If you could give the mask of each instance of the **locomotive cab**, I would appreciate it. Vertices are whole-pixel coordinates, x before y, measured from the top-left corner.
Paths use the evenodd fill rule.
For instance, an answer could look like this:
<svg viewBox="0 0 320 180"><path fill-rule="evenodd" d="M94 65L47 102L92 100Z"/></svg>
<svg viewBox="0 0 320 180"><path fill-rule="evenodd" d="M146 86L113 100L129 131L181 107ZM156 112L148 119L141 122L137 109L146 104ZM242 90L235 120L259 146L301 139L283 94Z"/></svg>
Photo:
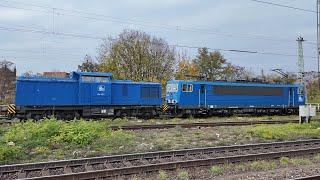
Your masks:
<svg viewBox="0 0 320 180"><path fill-rule="evenodd" d="M179 84L178 82L170 81L169 81L166 86L166 102L167 104L172 105L178 104L179 90L178 92L179 88Z"/></svg>

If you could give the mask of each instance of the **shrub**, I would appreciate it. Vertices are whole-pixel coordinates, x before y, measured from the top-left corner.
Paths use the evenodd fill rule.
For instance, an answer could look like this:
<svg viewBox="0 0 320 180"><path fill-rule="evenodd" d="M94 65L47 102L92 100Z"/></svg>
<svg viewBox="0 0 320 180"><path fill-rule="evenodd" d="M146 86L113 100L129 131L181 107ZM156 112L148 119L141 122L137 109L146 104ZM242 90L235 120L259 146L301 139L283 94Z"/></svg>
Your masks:
<svg viewBox="0 0 320 180"><path fill-rule="evenodd" d="M161 180L168 180L169 178L166 172L161 170L162 171L159 171L158 179Z"/></svg>
<svg viewBox="0 0 320 180"><path fill-rule="evenodd" d="M96 139L100 136L103 136L106 131L106 127L102 124L98 122L93 122L81 120L82 121L73 121L69 123L64 125L58 137L54 139L58 142L63 142L70 143L78 147L84 147L90 144Z"/></svg>
<svg viewBox="0 0 320 180"><path fill-rule="evenodd" d="M134 137L131 133L124 131L112 131L106 128L107 121L85 121L83 120L67 122L57 120L53 118L37 122L29 121L21 123L17 123L2 132L4 136L0 136L0 163L16 160L25 160L26 158L34 160L40 157L44 159L48 158L55 159L67 158L64 156L70 156L76 149L81 151L81 148L88 147L84 152L96 154L96 151L90 149L97 147L107 148L108 150L125 151L122 147L128 147L134 145ZM25 155L29 153L29 157Z"/></svg>
<svg viewBox="0 0 320 180"><path fill-rule="evenodd" d="M313 163L308 159L291 159L292 164L297 166L300 165L298 166L305 165L309 165Z"/></svg>
<svg viewBox="0 0 320 180"><path fill-rule="evenodd" d="M181 171L180 173L179 171L178 178L178 179L185 180L189 180L189 175L187 171Z"/></svg>
<svg viewBox="0 0 320 180"><path fill-rule="evenodd" d="M1 163L13 163L17 161L18 160L23 159L26 155L24 151L20 147L16 146L11 146L3 145L1 146L0 147L0 159Z"/></svg>
<svg viewBox="0 0 320 180"><path fill-rule="evenodd" d="M289 140L303 137L307 137L316 138L320 137L320 131L319 126L320 128L320 122L313 122L309 124L293 124L273 125L258 125L254 127L251 127L247 129L247 133L251 135L252 136L258 137L262 139L268 139L266 140L272 139L285 140Z"/></svg>
<svg viewBox="0 0 320 180"><path fill-rule="evenodd" d="M280 157L280 164L284 166L287 166L290 162L290 158L286 157L282 157L281 159Z"/></svg>
<svg viewBox="0 0 320 180"><path fill-rule="evenodd" d="M134 143L134 136L132 134L122 130L117 130L119 131L112 131L105 139L106 142L104 143L112 150L118 150L121 146L128 147L133 145Z"/></svg>
<svg viewBox="0 0 320 180"><path fill-rule="evenodd" d="M252 169L257 170L266 170L273 169L277 166L276 165L274 162L260 161L255 161L251 163L250 166Z"/></svg>
<svg viewBox="0 0 320 180"><path fill-rule="evenodd" d="M221 167L217 166L212 166L210 169L211 173L215 175L219 175L223 173L223 169Z"/></svg>
<svg viewBox="0 0 320 180"><path fill-rule="evenodd" d="M9 142L11 141L26 148L33 148L39 146L47 146L50 142L51 139L59 134L62 126L62 122L54 119L46 119L45 121L39 122L28 121L25 123L18 123L12 126L4 135L4 137L5 141Z"/></svg>

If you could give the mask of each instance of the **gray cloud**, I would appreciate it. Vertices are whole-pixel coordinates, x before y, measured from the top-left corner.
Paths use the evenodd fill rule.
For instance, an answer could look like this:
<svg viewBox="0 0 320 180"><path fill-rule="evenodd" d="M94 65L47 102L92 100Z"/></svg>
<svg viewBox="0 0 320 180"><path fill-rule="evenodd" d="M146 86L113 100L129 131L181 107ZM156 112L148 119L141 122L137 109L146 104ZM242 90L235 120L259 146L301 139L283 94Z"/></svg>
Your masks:
<svg viewBox="0 0 320 180"><path fill-rule="evenodd" d="M31 0L27 3L51 6L61 8L79 10L105 15L104 17L98 16L94 18L103 18L104 20L85 19L90 15L83 14L79 16L74 12L56 11L55 20L55 31L82 34L101 37L116 36L124 29L138 29L163 38L171 44L180 44L192 46L206 46L214 48L255 50L263 52L276 52L296 55L297 51L296 37L301 35L310 42L315 42L315 14L302 12L265 5L246 0L231 1L219 0L212 1L208 0L199 1L191 0L164 0L160 1L138 0L82 1L71 0L67 1L57 0L49 0L43 1ZM74 70L86 54L96 55L101 40L37 34L31 33L1 31L0 48L42 52L40 53L12 52L0 51L0 57L7 57L17 64L18 72L21 73L30 70L37 72L48 71L55 69L70 71ZM21 6L25 1L18 0L10 2L4 1L0 3L0 26L11 27L43 29L51 31L53 26L51 9L47 9L48 13L42 13L45 9L29 6ZM223 52L226 58L236 64L250 68L257 72L262 69L283 68L289 71L297 71L296 57L274 56ZM315 2L281 0L272 2L282 3L314 10ZM305 44L305 55L315 56L315 45ZM306 70L316 70L315 59L306 58ZM192 32L179 30L179 27L191 27L197 29L205 29L207 33L202 31ZM182 48L177 50L185 52L191 57L196 56L196 50ZM1 5L28 8L33 10L23 10L1 7ZM280 41L260 40L256 37L266 36ZM127 21L134 22L134 24L120 23L114 21ZM159 24L164 25L165 28L152 27ZM136 25L147 21L147 26ZM282 38L289 42L281 42ZM178 26L178 31L173 27ZM72 56L65 54L73 54Z"/></svg>

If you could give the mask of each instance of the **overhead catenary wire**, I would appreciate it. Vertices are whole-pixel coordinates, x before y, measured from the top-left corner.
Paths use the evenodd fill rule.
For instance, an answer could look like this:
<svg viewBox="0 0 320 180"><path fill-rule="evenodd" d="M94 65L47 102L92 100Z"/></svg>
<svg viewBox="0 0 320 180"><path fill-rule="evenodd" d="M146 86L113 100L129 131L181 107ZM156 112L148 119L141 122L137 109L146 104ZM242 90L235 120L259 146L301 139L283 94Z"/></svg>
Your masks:
<svg viewBox="0 0 320 180"><path fill-rule="evenodd" d="M63 36L77 38L82 38L100 40L104 40L107 38L103 37L93 36L89 35L79 34L70 33L58 32L54 32L36 29L26 29L20 28L4 27L0 26L0 30L11 31L16 32L31 33L46 34L56 36ZM232 49L214 48L206 47L209 49L214 50L231 52L238 53L258 54L264 55L283 56L290 56L294 57L297 55L281 53L267 52L263 52L252 50L246 50ZM169 44L169 46L174 47L186 48L193 49L197 49L205 47L203 46L193 46L174 44ZM304 56L307 58L311 58L313 59L317 57L309 56ZM109 38L109 40L117 40L115 39Z"/></svg>
<svg viewBox="0 0 320 180"><path fill-rule="evenodd" d="M282 4L265 1L259 0L248 0L250 1L254 1L254 2L266 4L279 7L291 9L305 12L312 13L317 13L317 11L313 10L306 9L292 6Z"/></svg>
<svg viewBox="0 0 320 180"><path fill-rule="evenodd" d="M2 59L4 60L13 59L19 62L38 62L44 62L43 57L26 56L5 55L1 55L0 53L0 60ZM69 58L65 61L63 62L67 63L70 62L77 63L81 63L82 59L71 59ZM61 62L61 58L59 57L52 58L51 56L51 60L47 61L47 59L45 62L54 62L54 63Z"/></svg>
<svg viewBox="0 0 320 180"><path fill-rule="evenodd" d="M18 52L31 54L44 55L53 55L64 56L79 57L84 56L79 54L75 54L62 52L55 51L57 52L40 51L24 50L10 49L6 49L0 48L0 51L7 52Z"/></svg>

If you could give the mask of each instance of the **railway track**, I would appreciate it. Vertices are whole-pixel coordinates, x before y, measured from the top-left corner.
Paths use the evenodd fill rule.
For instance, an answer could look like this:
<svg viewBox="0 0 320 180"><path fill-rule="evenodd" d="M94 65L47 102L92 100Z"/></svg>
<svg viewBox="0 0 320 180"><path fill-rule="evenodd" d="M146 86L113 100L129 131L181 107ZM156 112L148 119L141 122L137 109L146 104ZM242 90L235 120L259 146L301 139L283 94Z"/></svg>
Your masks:
<svg viewBox="0 0 320 180"><path fill-rule="evenodd" d="M310 176L293 179L296 180L319 180L320 178L320 174L318 175Z"/></svg>
<svg viewBox="0 0 320 180"><path fill-rule="evenodd" d="M268 159L276 159L286 156L290 157L295 156L301 156L312 155L320 153L320 139L313 139L315 140L295 141L255 144L231 146L215 147L165 151L144 153L109 156L80 159L24 164L10 165L0 166L0 179L82 179L105 178L109 178L149 172L155 172L161 170L173 170L179 168L184 168L217 165L215 164L232 163Z"/></svg>
<svg viewBox="0 0 320 180"><path fill-rule="evenodd" d="M117 130L121 129L126 130L138 130L157 129L167 129L179 127L184 128L204 127L210 127L229 126L244 126L249 125L268 124L278 124L295 123L299 123L299 121L297 120L264 120L260 121L236 121L222 122L218 122L198 123L194 123L174 124L165 124L145 125L133 125L113 126L108 126L113 130Z"/></svg>
<svg viewBox="0 0 320 180"><path fill-rule="evenodd" d="M230 126L245 126L249 125L268 124L278 124L295 123L299 123L299 121L297 120L263 120L259 121L237 121L221 122L217 122L197 123L193 123L173 124L164 124L144 125L132 125L112 126L107 126L113 130L117 130L121 129L126 130L137 130L158 129L168 129L180 127L182 128L209 127ZM10 120L3 116L0 116L0 125L3 124L12 124L21 121L14 120Z"/></svg>

